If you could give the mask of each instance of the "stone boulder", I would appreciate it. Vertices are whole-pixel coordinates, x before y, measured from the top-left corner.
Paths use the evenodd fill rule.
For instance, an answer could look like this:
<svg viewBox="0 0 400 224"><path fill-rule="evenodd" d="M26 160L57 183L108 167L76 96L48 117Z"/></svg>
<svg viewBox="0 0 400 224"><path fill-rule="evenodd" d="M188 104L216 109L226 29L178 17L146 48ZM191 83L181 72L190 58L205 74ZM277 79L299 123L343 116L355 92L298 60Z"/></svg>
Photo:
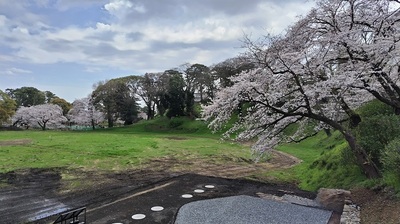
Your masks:
<svg viewBox="0 0 400 224"><path fill-rule="evenodd" d="M315 200L320 206L328 210L331 210L335 212L342 213L345 202L345 200L349 199L351 196L351 192L349 191L344 190L340 189L332 189L320 188L318 192L317 196Z"/></svg>

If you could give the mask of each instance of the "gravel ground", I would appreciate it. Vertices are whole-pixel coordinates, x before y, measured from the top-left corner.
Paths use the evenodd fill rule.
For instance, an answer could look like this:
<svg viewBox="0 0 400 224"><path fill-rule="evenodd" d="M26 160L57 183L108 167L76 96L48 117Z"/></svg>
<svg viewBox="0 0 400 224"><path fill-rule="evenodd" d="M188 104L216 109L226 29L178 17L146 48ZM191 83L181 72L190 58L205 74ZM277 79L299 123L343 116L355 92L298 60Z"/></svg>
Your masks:
<svg viewBox="0 0 400 224"><path fill-rule="evenodd" d="M255 224L267 223L274 224L311 224L327 224L331 216L332 212L324 210L269 200L262 199L249 196L242 195L238 196L235 196L223 198L212 199L194 202L182 206L178 213L175 224L212 224L216 223L223 224L246 224L250 223Z"/></svg>

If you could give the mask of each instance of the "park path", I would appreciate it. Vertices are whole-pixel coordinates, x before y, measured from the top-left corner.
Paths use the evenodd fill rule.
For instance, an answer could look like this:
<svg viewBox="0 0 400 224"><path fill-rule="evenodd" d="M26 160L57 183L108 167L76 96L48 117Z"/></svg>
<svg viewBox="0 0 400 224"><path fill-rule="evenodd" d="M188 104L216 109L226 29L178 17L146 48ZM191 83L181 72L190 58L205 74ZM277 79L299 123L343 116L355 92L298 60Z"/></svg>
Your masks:
<svg viewBox="0 0 400 224"><path fill-rule="evenodd" d="M145 168L147 169L163 167L164 170L168 170L169 172L182 173L192 173L210 176L228 178L245 178L257 173L281 169L287 169L297 164L301 163L301 160L289 154L271 149L272 158L267 162L254 163L253 161L240 158L234 160L230 157L225 157L226 161L222 163L220 157L216 163L206 162L209 160L195 159L190 159L177 161L176 159L167 157L152 160L150 164Z"/></svg>

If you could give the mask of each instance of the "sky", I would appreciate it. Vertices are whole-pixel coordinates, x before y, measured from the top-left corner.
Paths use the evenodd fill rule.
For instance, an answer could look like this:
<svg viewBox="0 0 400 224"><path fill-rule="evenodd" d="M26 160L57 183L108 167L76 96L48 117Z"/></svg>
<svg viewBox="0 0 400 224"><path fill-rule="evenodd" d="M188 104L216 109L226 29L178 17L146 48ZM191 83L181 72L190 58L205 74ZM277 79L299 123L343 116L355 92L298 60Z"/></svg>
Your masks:
<svg viewBox="0 0 400 224"><path fill-rule="evenodd" d="M88 96L97 82L130 75L143 75L148 72L161 72L188 63L193 64L198 63L210 66L243 53L242 41L245 34L254 40L268 34L283 34L286 28L298 20L298 16L304 15L315 5L313 1L299 0L129 0L0 0L0 91L9 88L34 87L42 91L49 91L70 102Z"/></svg>

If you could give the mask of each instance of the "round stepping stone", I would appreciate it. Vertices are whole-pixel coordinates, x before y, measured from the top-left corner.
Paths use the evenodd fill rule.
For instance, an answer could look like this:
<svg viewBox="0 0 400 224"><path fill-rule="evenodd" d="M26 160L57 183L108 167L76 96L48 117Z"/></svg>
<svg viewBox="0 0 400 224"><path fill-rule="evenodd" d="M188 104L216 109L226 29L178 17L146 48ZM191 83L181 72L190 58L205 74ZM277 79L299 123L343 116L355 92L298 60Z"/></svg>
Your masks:
<svg viewBox="0 0 400 224"><path fill-rule="evenodd" d="M145 218L147 216L143 214L136 214L132 216L132 219L136 220L140 220Z"/></svg>
<svg viewBox="0 0 400 224"><path fill-rule="evenodd" d="M151 208L152 211L156 211L155 212L164 210L165 209L161 206L155 206Z"/></svg>
<svg viewBox="0 0 400 224"><path fill-rule="evenodd" d="M216 187L213 185L205 185L205 188L211 189Z"/></svg>
<svg viewBox="0 0 400 224"><path fill-rule="evenodd" d="M191 198L194 196L190 194L184 194L180 197L185 198Z"/></svg>
<svg viewBox="0 0 400 224"><path fill-rule="evenodd" d="M201 189L197 189L193 191L196 193L204 193L205 191Z"/></svg>

